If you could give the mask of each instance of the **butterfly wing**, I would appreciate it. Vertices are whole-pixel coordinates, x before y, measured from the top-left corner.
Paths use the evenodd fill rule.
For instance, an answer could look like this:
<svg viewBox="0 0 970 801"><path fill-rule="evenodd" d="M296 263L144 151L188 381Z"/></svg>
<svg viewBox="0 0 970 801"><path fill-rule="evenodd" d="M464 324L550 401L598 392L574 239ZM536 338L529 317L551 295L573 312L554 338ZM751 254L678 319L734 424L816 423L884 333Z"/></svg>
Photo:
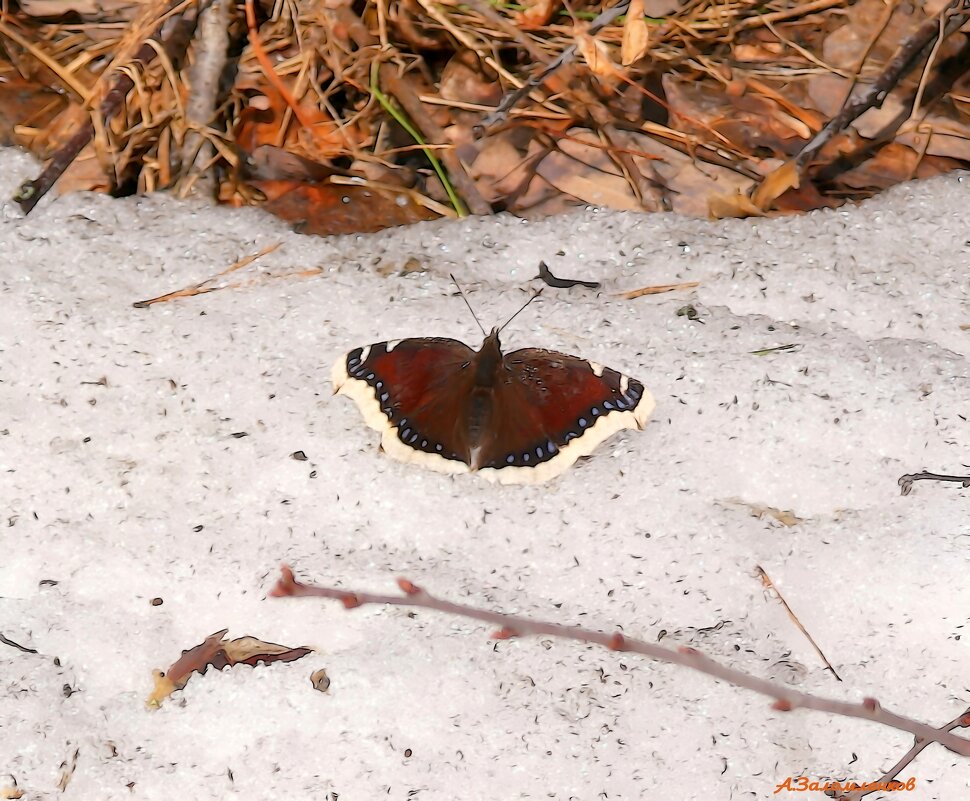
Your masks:
<svg viewBox="0 0 970 801"><path fill-rule="evenodd" d="M460 341L443 338L411 338L378 343L351 351L335 363L332 374L335 392L346 394L356 402L367 424L382 434L382 446L387 454L403 462L418 462L442 472L468 472L468 451L460 415L474 379L474 370L469 368L476 352Z"/></svg>
<svg viewBox="0 0 970 801"><path fill-rule="evenodd" d="M522 349L506 355L500 377L495 389L491 435L484 444L480 463L483 476L502 483L542 483L560 474L581 457L589 454L605 439L623 428L642 429L655 405L653 398L640 382L614 370L580 358L542 349Z"/></svg>

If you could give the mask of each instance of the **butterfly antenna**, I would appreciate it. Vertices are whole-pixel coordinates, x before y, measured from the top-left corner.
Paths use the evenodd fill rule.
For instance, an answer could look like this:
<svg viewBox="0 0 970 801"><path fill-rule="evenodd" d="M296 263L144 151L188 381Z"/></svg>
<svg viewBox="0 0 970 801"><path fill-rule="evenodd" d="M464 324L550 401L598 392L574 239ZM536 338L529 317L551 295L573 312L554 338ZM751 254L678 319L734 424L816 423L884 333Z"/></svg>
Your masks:
<svg viewBox="0 0 970 801"><path fill-rule="evenodd" d="M499 331L503 330L507 326L526 308L537 298L542 294L544 287L538 290L514 313L499 329Z"/></svg>
<svg viewBox="0 0 970 801"><path fill-rule="evenodd" d="M468 308L478 326L482 332L482 334L486 336L488 335L467 298L462 288L453 274L448 274L458 290L460 295Z"/></svg>

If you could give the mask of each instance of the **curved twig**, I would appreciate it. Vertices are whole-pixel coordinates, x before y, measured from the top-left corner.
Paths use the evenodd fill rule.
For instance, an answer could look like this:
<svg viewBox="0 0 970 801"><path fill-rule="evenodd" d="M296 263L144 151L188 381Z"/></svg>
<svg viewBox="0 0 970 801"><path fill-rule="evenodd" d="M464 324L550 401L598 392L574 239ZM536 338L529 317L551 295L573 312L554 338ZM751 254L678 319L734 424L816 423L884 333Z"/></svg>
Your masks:
<svg viewBox="0 0 970 801"><path fill-rule="evenodd" d="M876 698L864 698L861 703L851 703L800 692L720 664L691 647L682 646L674 650L629 637L617 632L609 634L583 628L533 620L522 616L508 615L436 598L407 579L401 578L397 582L404 595L398 596L364 593L309 585L296 581L290 568L283 565L281 577L269 594L273 597L324 597L341 601L347 609L373 604L421 607L478 620L500 626L492 638L503 639L526 635L545 635L601 645L611 650L635 652L660 661L687 667L742 688L775 698L772 708L778 711L791 711L798 708L811 709L841 716L873 721L898 730L907 732L922 740L939 743L950 750L964 756L970 756L970 740L882 708Z"/></svg>

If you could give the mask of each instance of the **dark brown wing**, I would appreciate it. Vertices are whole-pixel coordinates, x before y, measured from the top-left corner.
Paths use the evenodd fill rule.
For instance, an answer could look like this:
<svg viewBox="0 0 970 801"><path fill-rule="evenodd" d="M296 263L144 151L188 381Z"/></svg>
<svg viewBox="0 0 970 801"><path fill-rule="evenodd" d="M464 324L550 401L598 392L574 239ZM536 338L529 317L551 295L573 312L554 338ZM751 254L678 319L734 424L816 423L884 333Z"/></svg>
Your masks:
<svg viewBox="0 0 970 801"><path fill-rule="evenodd" d="M350 351L335 364L333 374L335 389L351 396L357 403L368 425L383 433L382 442L388 454L404 461L422 461L407 449L448 460L467 462L468 456L461 420L465 398L474 379L474 372L469 366L475 354L474 350L458 340L442 338L410 338L392 342L383 342ZM444 470L449 466L431 465Z"/></svg>
<svg viewBox="0 0 970 801"><path fill-rule="evenodd" d="M502 482L544 481L562 472L580 457L589 454L601 441L622 428L642 428L653 407L653 399L640 382L613 370L577 357L541 349L522 349L506 355L500 381L495 388L491 436L483 444L480 460L481 467L509 473L493 477Z"/></svg>

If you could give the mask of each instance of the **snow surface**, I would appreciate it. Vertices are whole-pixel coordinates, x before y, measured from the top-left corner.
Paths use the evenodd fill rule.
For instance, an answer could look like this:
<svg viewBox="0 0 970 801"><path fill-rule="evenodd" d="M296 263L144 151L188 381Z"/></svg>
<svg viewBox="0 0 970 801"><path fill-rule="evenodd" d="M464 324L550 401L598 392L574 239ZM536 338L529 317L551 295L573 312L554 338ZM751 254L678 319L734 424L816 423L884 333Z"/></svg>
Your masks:
<svg viewBox="0 0 970 801"><path fill-rule="evenodd" d="M159 196L118 200L86 194L46 201L27 219L6 203L0 223L0 633L37 654L0 644L0 787L20 786L27 799L510 799L766 799L786 777L875 779L910 747L913 738L877 725L809 712L773 713L767 699L684 670L575 643L529 639L495 643L480 624L428 612L265 597L285 561L305 580L387 592L401 574L448 599L697 648L729 665L815 693L856 701L872 694L890 708L940 726L970 705L970 491L925 481L901 498L896 479L919 469L965 474L970 457L970 257L967 174L898 187L861 206L779 219L711 222L595 210L534 223L504 217L424 224L374 235L321 239L301 237L256 209L212 208ZM502 322L528 297L540 258L558 275L603 281L602 291L550 289L505 331L506 347L548 347L588 357L644 380L659 408L644 432L623 432L551 485L498 487L472 476L446 476L387 460L351 402L329 392L330 364L353 346L409 335L481 338L447 275L454 271L486 326ZM319 649L301 662L197 675L156 712L145 708L152 672L224 626L230 633ZM970 761L931 745L904 774L918 783L907 800L969 798ZM282 247L225 280L248 285L139 310L133 302L206 280L239 259L279 241ZM844 680L836 681L755 573L764 567ZM38 169L27 156L0 151L0 198ZM697 280L698 289L623 301L616 293L646 285ZM788 510L803 520L790 528L744 504ZM333 683L328 693L313 690L308 675L325 666ZM56 785L77 750L76 769L62 793Z"/></svg>

